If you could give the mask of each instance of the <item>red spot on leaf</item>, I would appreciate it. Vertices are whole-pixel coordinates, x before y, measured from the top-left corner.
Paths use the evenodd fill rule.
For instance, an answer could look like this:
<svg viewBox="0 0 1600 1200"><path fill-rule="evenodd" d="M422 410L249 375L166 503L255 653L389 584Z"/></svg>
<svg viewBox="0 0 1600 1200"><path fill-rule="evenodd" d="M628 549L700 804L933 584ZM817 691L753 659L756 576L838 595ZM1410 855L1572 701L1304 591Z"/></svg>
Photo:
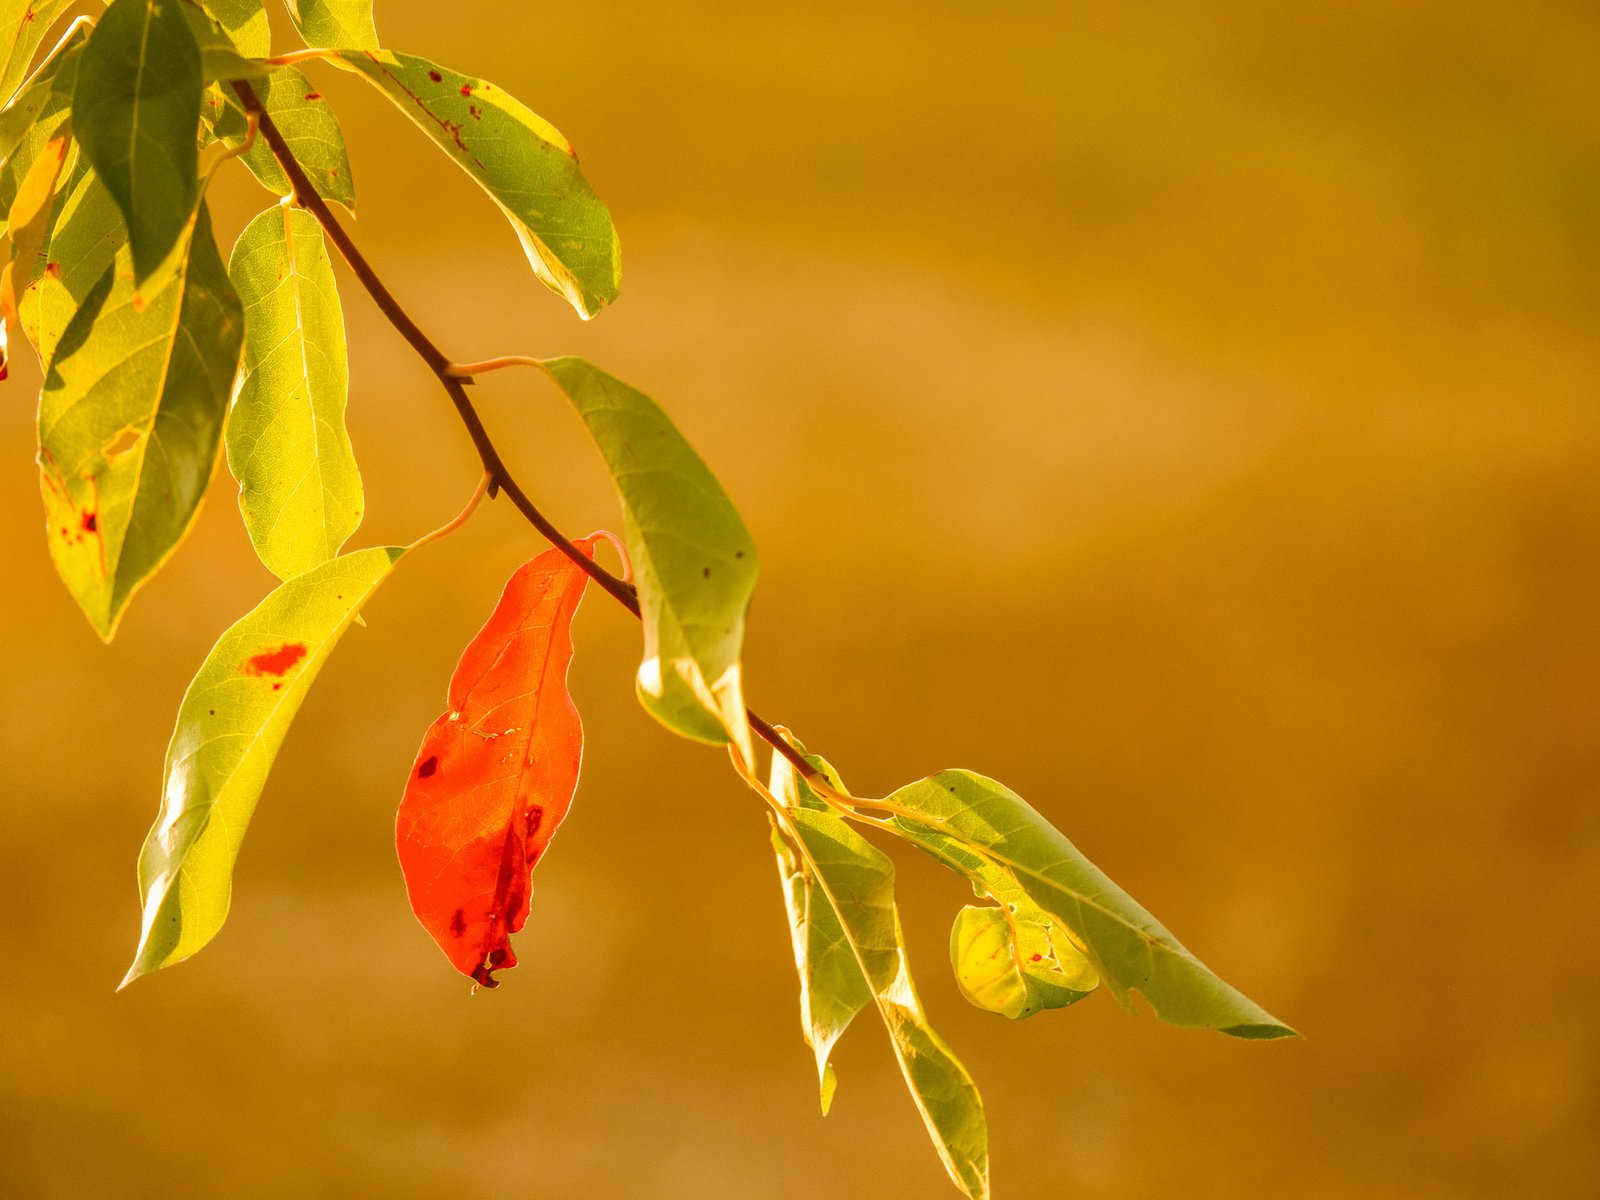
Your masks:
<svg viewBox="0 0 1600 1200"><path fill-rule="evenodd" d="M442 76L437 70L429 70L428 73L429 79L433 82L437 83L442 81Z"/></svg>
<svg viewBox="0 0 1600 1200"><path fill-rule="evenodd" d="M322 93L314 92L309 92L305 94L304 99L308 102L319 101L323 99Z"/></svg>
<svg viewBox="0 0 1600 1200"><path fill-rule="evenodd" d="M81 525L82 530L87 533L97 533L97 516L95 512L91 511L85 511L82 516Z"/></svg>
<svg viewBox="0 0 1600 1200"><path fill-rule="evenodd" d="M471 85L463 84L459 90L461 95L465 97L472 95L472 89Z"/></svg>
<svg viewBox="0 0 1600 1200"><path fill-rule="evenodd" d="M1031 956L1031 961L1036 962L1042 961L1043 955L1038 953L1036 953Z"/></svg>
<svg viewBox="0 0 1600 1200"><path fill-rule="evenodd" d="M56 261L47 262L44 273L51 278L60 278L61 274L61 268Z"/></svg>
<svg viewBox="0 0 1600 1200"><path fill-rule="evenodd" d="M273 649L262 651L248 658L241 668L242 673L253 676L283 676L306 656L307 648L303 642L287 643Z"/></svg>
<svg viewBox="0 0 1600 1200"><path fill-rule="evenodd" d="M529 911L532 871L568 811L577 782L582 748L582 724L565 685L572 654L571 624L589 577L557 550L531 559L511 577L490 619L464 651L450 682L447 710L428 729L399 808L396 827L397 849L413 911L456 968L484 988L498 985L492 973L517 965L509 938L524 927ZM593 538L575 543L592 558Z"/></svg>

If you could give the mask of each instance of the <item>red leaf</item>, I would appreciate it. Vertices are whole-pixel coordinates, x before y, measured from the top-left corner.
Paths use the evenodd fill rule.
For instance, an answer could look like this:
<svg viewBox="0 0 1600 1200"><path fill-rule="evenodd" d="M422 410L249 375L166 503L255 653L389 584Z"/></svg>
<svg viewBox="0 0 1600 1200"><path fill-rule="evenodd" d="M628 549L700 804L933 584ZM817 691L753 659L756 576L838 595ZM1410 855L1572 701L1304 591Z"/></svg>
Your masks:
<svg viewBox="0 0 1600 1200"><path fill-rule="evenodd" d="M549 550L524 565L511 577L490 619L465 650L450 681L448 711L429 728L413 767L397 817L397 848L413 911L456 968L487 988L498 985L490 972L518 964L509 937L522 929L529 911L531 873L569 808L580 771L582 724L565 685L572 654L571 624L589 577L558 550ZM574 544L592 558L595 537Z"/></svg>

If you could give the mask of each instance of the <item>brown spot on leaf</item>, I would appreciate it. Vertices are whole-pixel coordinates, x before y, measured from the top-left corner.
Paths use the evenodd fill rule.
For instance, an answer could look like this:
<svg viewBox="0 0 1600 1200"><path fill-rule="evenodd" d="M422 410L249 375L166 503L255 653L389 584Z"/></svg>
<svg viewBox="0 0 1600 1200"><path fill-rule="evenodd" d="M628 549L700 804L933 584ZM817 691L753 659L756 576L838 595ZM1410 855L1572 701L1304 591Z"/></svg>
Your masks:
<svg viewBox="0 0 1600 1200"><path fill-rule="evenodd" d="M92 511L85 511L82 517L81 526L83 531L87 533L97 533L97 515Z"/></svg>
<svg viewBox="0 0 1600 1200"><path fill-rule="evenodd" d="M460 86L460 94L465 97L472 95L472 89L471 85L465 84Z"/></svg>
<svg viewBox="0 0 1600 1200"><path fill-rule="evenodd" d="M457 937L461 936L466 932L467 926L465 918L465 910L457 907L449 927L452 934Z"/></svg>
<svg viewBox="0 0 1600 1200"><path fill-rule="evenodd" d="M437 70L429 70L428 75L430 80L437 83L442 81L442 76Z"/></svg>
<svg viewBox="0 0 1600 1200"><path fill-rule="evenodd" d="M241 668L243 674L255 676L283 676L307 655L307 646L303 643L295 642L284 644L276 648L262 651L248 658Z"/></svg>
<svg viewBox="0 0 1600 1200"><path fill-rule="evenodd" d="M438 759L436 755L428 758L419 765L417 771L418 778L428 778L434 775L437 770L438 764Z"/></svg>

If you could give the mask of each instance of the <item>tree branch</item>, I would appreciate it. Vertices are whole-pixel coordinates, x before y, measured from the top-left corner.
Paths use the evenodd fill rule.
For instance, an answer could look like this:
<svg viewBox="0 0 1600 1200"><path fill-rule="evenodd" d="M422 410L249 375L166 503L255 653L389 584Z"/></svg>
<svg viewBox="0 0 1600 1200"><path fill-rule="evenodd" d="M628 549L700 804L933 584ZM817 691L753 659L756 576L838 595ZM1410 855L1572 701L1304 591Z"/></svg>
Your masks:
<svg viewBox="0 0 1600 1200"><path fill-rule="evenodd" d="M641 615L637 590L581 552L533 503L510 473L465 390L472 377L459 374L460 368L423 332L377 274L303 170L248 80L233 80L230 84L247 114L259 124L259 131L290 183L294 202L313 215L384 315L433 372L455 406L489 478L489 495L502 490L528 522L548 541L586 572L594 582L637 617ZM819 772L753 709L746 709L749 726L809 779Z"/></svg>

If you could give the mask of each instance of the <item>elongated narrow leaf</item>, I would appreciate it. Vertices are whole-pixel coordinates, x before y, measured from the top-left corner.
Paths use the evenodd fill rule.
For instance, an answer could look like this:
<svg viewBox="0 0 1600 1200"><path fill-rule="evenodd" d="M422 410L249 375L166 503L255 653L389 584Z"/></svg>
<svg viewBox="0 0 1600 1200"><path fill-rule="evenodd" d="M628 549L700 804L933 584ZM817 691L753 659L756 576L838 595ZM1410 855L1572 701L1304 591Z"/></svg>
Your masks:
<svg viewBox="0 0 1600 1200"><path fill-rule="evenodd" d="M19 305L22 329L38 355L42 367L48 367L68 326L112 265L119 250L126 246L126 235L116 203L80 154L58 191L44 239Z"/></svg>
<svg viewBox="0 0 1600 1200"><path fill-rule="evenodd" d="M1210 971L1150 914L1113 883L1030 805L999 783L969 772L950 769L897 790L886 802L919 816L897 815L888 826L944 859L941 847L948 838L1008 874L1040 909L1065 925L1108 986L1125 1005L1132 990L1141 993L1162 1020L1181 1027L1214 1029L1241 1038L1293 1037L1295 1032Z"/></svg>
<svg viewBox="0 0 1600 1200"><path fill-rule="evenodd" d="M588 319L617 297L621 252L609 214L584 179L571 146L555 128L492 83L436 65L426 59L383 51L345 51L335 58L375 84L487 192L509 218L538 277Z"/></svg>
<svg viewBox="0 0 1600 1200"><path fill-rule="evenodd" d="M270 31L265 10L259 0L205 0L202 6L215 28L235 54L246 59L261 59L270 55ZM205 41L196 36L202 46L203 72L210 80L202 94L200 145L202 150L216 140L234 146L241 144L249 132L245 115L228 83L218 81L215 70L217 55L213 49L211 64L206 63ZM271 71L263 66L240 77L252 79L259 92ZM197 23L191 20L191 31Z"/></svg>
<svg viewBox="0 0 1600 1200"><path fill-rule="evenodd" d="M187 22L200 53L202 78L207 83L237 79L255 79L264 77L272 70L269 65L245 56L237 47L231 36L194 0L180 0L180 10Z"/></svg>
<svg viewBox="0 0 1600 1200"><path fill-rule="evenodd" d="M242 313L215 246L205 205L196 210L177 269L163 273L162 285L141 297L135 291L128 251L120 251L68 325L53 356L39 404L39 457L49 545L57 570L99 634L109 640L133 591L159 567L190 526L216 461L224 417L242 341Z"/></svg>
<svg viewBox="0 0 1600 1200"><path fill-rule="evenodd" d="M228 465L240 487L239 504L247 530L262 562L280 578L289 579L335 556L360 523L363 511L362 483L345 423L347 376L345 331L335 280L318 221L307 212L278 205L256 216L237 241L228 270L246 315L243 368L235 393L226 438Z"/></svg>
<svg viewBox="0 0 1600 1200"><path fill-rule="evenodd" d="M777 861L799 979L802 1032L817 1061L822 1112L827 1114L838 1083L830 1060L833 1047L858 1012L874 999L835 911L814 876L805 857L796 849L773 813L768 815L772 822L771 839ZM770 791L795 805L821 811L824 805L802 784L797 784L787 761L775 755Z"/></svg>
<svg viewBox="0 0 1600 1200"><path fill-rule="evenodd" d="M71 4L72 0L0 0L0 104L10 99L25 76L35 51L57 17Z"/></svg>
<svg viewBox="0 0 1600 1200"><path fill-rule="evenodd" d="M973 1200L983 1200L989 1196L987 1129L982 1103L969 1075L928 1023L912 981L894 895L894 865L835 813L799 803L795 773L786 760L776 760L773 769L774 794L785 807L783 832L813 878L813 902L824 900L830 907L890 1035L904 1078L937 1150L952 1180Z"/></svg>
<svg viewBox="0 0 1600 1200"><path fill-rule="evenodd" d="M512 575L491 617L464 652L450 682L448 708L428 730L411 771L397 817L397 849L413 912L455 967L486 988L498 985L491 972L518 965L509 937L523 928L530 910L531 874L569 809L579 775L583 738L581 721L565 685L573 650L571 625L589 577L560 551L551 549L526 563ZM593 537L575 544L592 557Z"/></svg>
<svg viewBox="0 0 1600 1200"><path fill-rule="evenodd" d="M383 546L342 556L281 585L219 638L186 692L167 755L162 806L139 858L139 881L143 907L142 930L137 955L121 986L193 955L220 930L230 906L232 872L244 834L277 752L310 687L339 638L405 551Z"/></svg>
<svg viewBox="0 0 1600 1200"><path fill-rule="evenodd" d="M308 46L316 48L370 50L377 50L379 45L373 19L373 5L371 0L285 0L292 20Z"/></svg>
<svg viewBox="0 0 1600 1200"><path fill-rule="evenodd" d="M73 104L75 129L85 154L117 202L129 229L136 283L143 284L165 260L183 236L199 199L197 138L203 81L200 51L183 12L183 0L114 0L90 35L82 57Z"/></svg>
<svg viewBox="0 0 1600 1200"><path fill-rule="evenodd" d="M735 742L747 763L752 760L743 696L741 658L746 614L759 570L755 548L739 516L713 475L659 407L642 393L578 358L557 358L541 364L578 411L606 461L624 508L624 535L634 570L644 628L644 657L637 676L637 690L644 707L663 724L684 736L713 743Z"/></svg>

